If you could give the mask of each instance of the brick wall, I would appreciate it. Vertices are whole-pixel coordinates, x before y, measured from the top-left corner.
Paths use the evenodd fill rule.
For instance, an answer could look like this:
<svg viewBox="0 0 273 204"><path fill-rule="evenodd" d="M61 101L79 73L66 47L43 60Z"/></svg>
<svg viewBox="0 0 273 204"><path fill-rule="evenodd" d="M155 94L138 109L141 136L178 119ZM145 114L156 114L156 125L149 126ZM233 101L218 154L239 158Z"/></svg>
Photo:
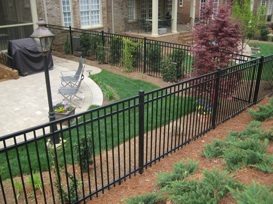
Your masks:
<svg viewBox="0 0 273 204"><path fill-rule="evenodd" d="M47 10L47 15L48 23L50 24L63 26L62 13L62 9L61 0L45 0L45 2ZM92 28L89 29L96 30L102 30L107 31L108 26L108 4L111 2L108 0L101 0L101 11L102 23L102 27ZM81 28L80 19L80 10L79 0L71 0L72 14L72 27L79 28ZM36 0L38 18L42 18L45 19L45 12L44 7L43 0Z"/></svg>

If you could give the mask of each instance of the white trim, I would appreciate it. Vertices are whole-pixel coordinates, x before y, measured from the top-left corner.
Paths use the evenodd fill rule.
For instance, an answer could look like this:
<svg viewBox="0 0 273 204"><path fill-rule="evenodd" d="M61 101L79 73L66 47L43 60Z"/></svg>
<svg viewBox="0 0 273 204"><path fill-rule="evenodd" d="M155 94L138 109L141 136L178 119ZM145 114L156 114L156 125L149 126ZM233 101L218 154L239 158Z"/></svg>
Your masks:
<svg viewBox="0 0 273 204"><path fill-rule="evenodd" d="M30 0L30 4L31 10L33 28L34 30L37 26L36 23L38 22L38 18L37 9L36 0Z"/></svg>
<svg viewBox="0 0 273 204"><path fill-rule="evenodd" d="M73 25L73 10L71 2L71 0L68 0L69 2L70 11L68 12L70 12L71 22L70 23L72 27ZM60 0L60 4L62 17L62 25L65 26L64 17L63 4L63 0Z"/></svg>
<svg viewBox="0 0 273 204"><path fill-rule="evenodd" d="M15 27L19 27L24 26L33 25L33 23L23 23L21 24L13 24L0 26L0 30L2 28L8 28Z"/></svg>
<svg viewBox="0 0 273 204"><path fill-rule="evenodd" d="M98 11L99 13L98 16L99 14L98 18L99 16L98 22L99 20L98 24L92 25L92 11L96 11L98 10L94 10L90 9L92 8L91 4L92 6L91 0L88 0L87 5L91 5L87 7L89 8L82 11L81 10L81 4L79 4L80 8L79 10L80 14L80 18L81 28L85 28L83 29L90 28L94 28L101 27L103 26L102 21L102 5L101 0L98 0L98 7L99 5ZM80 13L84 12L89 13L85 16L88 17L87 21L89 25L84 25L83 27L82 22L82 14ZM79 3L81 2L80 0Z"/></svg>

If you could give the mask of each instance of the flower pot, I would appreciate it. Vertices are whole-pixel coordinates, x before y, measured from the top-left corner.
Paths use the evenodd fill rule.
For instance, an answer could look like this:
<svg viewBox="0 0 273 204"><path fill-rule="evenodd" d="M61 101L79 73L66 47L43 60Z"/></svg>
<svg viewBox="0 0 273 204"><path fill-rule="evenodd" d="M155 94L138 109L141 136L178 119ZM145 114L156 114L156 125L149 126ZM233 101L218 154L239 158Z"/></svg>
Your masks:
<svg viewBox="0 0 273 204"><path fill-rule="evenodd" d="M75 108L76 110L75 106L71 111L68 111L64 113L56 113L55 111L55 119L59 119L67 117L75 114ZM72 119L68 120L64 120L62 123L62 125L68 126L66 125L68 125L68 121L72 122L74 120Z"/></svg>

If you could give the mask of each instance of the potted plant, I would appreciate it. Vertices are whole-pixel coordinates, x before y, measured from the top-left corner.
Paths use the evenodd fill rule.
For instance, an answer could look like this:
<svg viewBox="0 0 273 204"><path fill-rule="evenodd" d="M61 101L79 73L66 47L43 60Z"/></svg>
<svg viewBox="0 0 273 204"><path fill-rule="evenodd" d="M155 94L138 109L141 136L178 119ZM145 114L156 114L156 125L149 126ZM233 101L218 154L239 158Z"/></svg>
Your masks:
<svg viewBox="0 0 273 204"><path fill-rule="evenodd" d="M58 119L62 118L75 114L75 111L76 107L72 105L71 106L68 102L64 101L63 102L57 103L57 104L53 106L53 109L55 114L55 118ZM63 125L67 125L68 123L67 119L66 121L62 122ZM71 119L70 122L72 121Z"/></svg>
<svg viewBox="0 0 273 204"><path fill-rule="evenodd" d="M212 111L212 106L210 102L203 100L197 100L196 103L196 110L198 114L198 117L201 119L206 119L206 120L210 119L210 118Z"/></svg>

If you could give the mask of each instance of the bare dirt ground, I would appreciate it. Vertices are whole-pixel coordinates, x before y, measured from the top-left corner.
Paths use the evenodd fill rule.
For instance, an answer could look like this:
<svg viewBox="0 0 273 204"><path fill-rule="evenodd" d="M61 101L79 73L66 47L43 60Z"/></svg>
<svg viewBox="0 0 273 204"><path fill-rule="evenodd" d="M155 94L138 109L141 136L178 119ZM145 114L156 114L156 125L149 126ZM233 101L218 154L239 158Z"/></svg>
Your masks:
<svg viewBox="0 0 273 204"><path fill-rule="evenodd" d="M105 191L104 194L100 194L97 198L93 197L89 203L103 204L124 203L125 199L132 196L141 195L149 192L153 192L157 190L157 186L155 184L157 178L156 175L161 172L172 172L174 164L184 159L189 158L199 162L199 171L193 176L197 179L201 177L203 169L212 169L212 167L224 168L222 160L208 160L201 156L201 153L205 145L211 142L214 138L223 139L227 136L229 131L241 131L253 120L246 109L244 112L222 124L218 126L213 130L204 135L197 140L177 151L171 154L160 161L145 169L142 175L137 174L130 179L126 179L122 184ZM232 173L235 180L238 180L246 184L250 184L254 180L255 180L263 185L270 186L273 182L273 174L266 174L255 170L251 168L242 168ZM170 83L165 82L161 79L142 74L137 72L127 73L123 71L119 68L108 65L101 65L93 61L86 60L85 63L105 69L114 73L123 75L135 79L145 80L146 81L154 84L160 87L168 86ZM263 122L263 128L269 130L273 125L273 120L267 120ZM226 196L220 203L236 203L231 196ZM269 144L268 153L273 154L273 144ZM258 104L264 104L268 103L268 98L266 98ZM70 55L68 59L72 59ZM79 58L75 57L75 61ZM256 106L251 108L257 108Z"/></svg>

